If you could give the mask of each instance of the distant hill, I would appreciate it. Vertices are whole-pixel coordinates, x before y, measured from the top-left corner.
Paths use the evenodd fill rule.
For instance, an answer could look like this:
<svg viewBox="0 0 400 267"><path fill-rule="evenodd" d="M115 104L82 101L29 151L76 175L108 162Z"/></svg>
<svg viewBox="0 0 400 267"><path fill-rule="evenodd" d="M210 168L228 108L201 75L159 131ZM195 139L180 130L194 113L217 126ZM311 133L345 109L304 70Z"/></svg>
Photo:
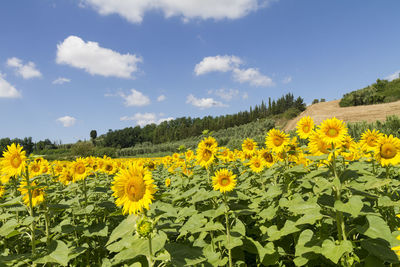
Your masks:
<svg viewBox="0 0 400 267"><path fill-rule="evenodd" d="M324 120L328 118L335 117L346 122L362 122L360 121L374 122L378 120L383 121L390 115L395 115L400 116L400 101L393 102L389 103L369 105L356 106L348 107L340 107L339 105L340 99L332 101L314 104L307 107L306 110L301 113L295 118L291 120L285 125L284 129L286 131L295 129L297 123L301 118L305 116L309 116L313 118L315 123L318 124ZM397 80L400 82L400 79Z"/></svg>
<svg viewBox="0 0 400 267"><path fill-rule="evenodd" d="M378 79L375 83L367 87L345 94L338 104L342 107L367 105L392 102L400 100L400 77L391 81L383 80Z"/></svg>

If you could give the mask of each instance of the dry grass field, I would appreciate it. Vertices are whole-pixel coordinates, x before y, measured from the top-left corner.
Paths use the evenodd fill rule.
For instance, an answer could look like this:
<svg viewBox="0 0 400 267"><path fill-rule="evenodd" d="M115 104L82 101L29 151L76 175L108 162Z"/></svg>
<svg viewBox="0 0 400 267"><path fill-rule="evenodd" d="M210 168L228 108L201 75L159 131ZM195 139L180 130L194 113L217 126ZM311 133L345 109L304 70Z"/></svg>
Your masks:
<svg viewBox="0 0 400 267"><path fill-rule="evenodd" d="M295 129L297 123L301 118L305 116L309 116L313 118L315 123L318 124L324 120L328 118L335 117L346 122L354 122L363 121L372 122L378 120L385 120L387 115L400 115L400 101L388 103L362 106L344 107L339 106L339 100L333 100L335 101L324 102L311 105L297 117L289 121L284 128L285 131Z"/></svg>

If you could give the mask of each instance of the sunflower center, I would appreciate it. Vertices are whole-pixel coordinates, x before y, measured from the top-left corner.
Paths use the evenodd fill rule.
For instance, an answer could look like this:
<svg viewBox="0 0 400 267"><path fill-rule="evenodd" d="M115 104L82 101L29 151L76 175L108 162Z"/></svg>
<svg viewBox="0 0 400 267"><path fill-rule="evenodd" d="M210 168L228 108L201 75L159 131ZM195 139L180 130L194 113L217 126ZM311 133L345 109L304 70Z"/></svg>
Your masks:
<svg viewBox="0 0 400 267"><path fill-rule="evenodd" d="M380 153L382 158L389 159L393 158L397 154L396 147L389 143L385 143L387 144L383 144L380 149Z"/></svg>
<svg viewBox="0 0 400 267"><path fill-rule="evenodd" d="M35 198L41 195L42 193L42 189L34 189L32 192L32 198Z"/></svg>
<svg viewBox="0 0 400 267"><path fill-rule="evenodd" d="M254 166L257 168L261 167L260 166L260 162L256 161L255 163L254 161Z"/></svg>
<svg viewBox="0 0 400 267"><path fill-rule="evenodd" d="M77 174L83 174L85 171L85 166L82 164L78 164L80 165L77 165L75 169Z"/></svg>
<svg viewBox="0 0 400 267"><path fill-rule="evenodd" d="M371 147L374 147L375 145L376 138L373 136L369 136L366 141L367 145Z"/></svg>
<svg viewBox="0 0 400 267"><path fill-rule="evenodd" d="M210 150L206 149L205 149L203 153L203 157L204 161L207 161L205 162L209 161L210 157L211 159L212 153Z"/></svg>
<svg viewBox="0 0 400 267"><path fill-rule="evenodd" d="M40 166L38 164L34 164L32 168L32 171L35 172L39 172L40 170Z"/></svg>
<svg viewBox="0 0 400 267"><path fill-rule="evenodd" d="M220 178L220 185L225 186L229 185L230 184L230 180L229 177L224 177L226 176Z"/></svg>
<svg viewBox="0 0 400 267"><path fill-rule="evenodd" d="M310 127L308 125L304 125L303 128L303 132L308 133L310 131Z"/></svg>
<svg viewBox="0 0 400 267"><path fill-rule="evenodd" d="M265 153L263 156L263 157L266 161L270 163L274 161L273 160L272 154L268 153Z"/></svg>
<svg viewBox="0 0 400 267"><path fill-rule="evenodd" d="M327 134L328 136L333 138L334 137L338 136L338 132L339 133L337 129L333 128L330 128L327 132Z"/></svg>
<svg viewBox="0 0 400 267"><path fill-rule="evenodd" d="M128 197L131 201L136 202L142 199L145 194L146 187L145 187L144 183L137 182L133 181L132 181L128 183L127 184L125 190L126 193Z"/></svg>
<svg viewBox="0 0 400 267"><path fill-rule="evenodd" d="M113 166L109 164L107 164L105 168L106 171L112 171L113 170Z"/></svg>
<svg viewBox="0 0 400 267"><path fill-rule="evenodd" d="M19 168L20 164L21 166L22 161L19 155L17 154L13 154L15 155L12 155L10 162L13 168Z"/></svg>
<svg viewBox="0 0 400 267"><path fill-rule="evenodd" d="M246 144L247 150L253 150L254 147L252 143L248 143L247 146Z"/></svg>
<svg viewBox="0 0 400 267"><path fill-rule="evenodd" d="M284 141L282 137L278 136L275 136L273 139L273 141L274 145L278 147L282 145L283 141Z"/></svg>

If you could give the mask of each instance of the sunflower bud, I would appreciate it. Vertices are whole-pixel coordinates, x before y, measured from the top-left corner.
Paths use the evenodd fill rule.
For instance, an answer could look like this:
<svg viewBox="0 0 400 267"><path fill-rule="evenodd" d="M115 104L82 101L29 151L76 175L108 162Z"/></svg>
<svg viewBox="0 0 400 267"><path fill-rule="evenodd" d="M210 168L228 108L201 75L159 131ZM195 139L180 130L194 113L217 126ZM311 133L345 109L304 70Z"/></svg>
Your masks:
<svg viewBox="0 0 400 267"><path fill-rule="evenodd" d="M143 217L137 224L136 226L137 228L137 233L141 236L139 237L147 238L151 233L153 229L153 226L151 221L149 221L147 217Z"/></svg>

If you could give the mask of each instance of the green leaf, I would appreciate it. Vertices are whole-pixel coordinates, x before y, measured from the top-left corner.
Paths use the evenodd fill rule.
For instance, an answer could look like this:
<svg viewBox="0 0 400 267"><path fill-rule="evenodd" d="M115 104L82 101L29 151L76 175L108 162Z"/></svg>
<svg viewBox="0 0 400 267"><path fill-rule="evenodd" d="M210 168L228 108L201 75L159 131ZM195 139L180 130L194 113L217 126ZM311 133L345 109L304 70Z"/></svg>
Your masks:
<svg viewBox="0 0 400 267"><path fill-rule="evenodd" d="M116 227L111 234L109 239L107 243L106 242L106 246L110 244L120 238L126 235L130 235L134 232L137 219L139 217L132 214L131 214Z"/></svg>
<svg viewBox="0 0 400 267"><path fill-rule="evenodd" d="M268 189L264 196L266 198L271 199L281 195L282 193L282 192L281 188L277 185L270 185L269 184Z"/></svg>
<svg viewBox="0 0 400 267"><path fill-rule="evenodd" d="M391 183L391 179L378 179L374 177L375 178L366 183L365 188L368 190L382 187Z"/></svg>
<svg viewBox="0 0 400 267"><path fill-rule="evenodd" d="M339 200L335 201L335 202L334 206L336 210L347 213L351 214L353 218L356 218L359 214L364 204L363 205L362 197L358 196L352 196L347 203L344 203Z"/></svg>
<svg viewBox="0 0 400 267"><path fill-rule="evenodd" d="M367 219L366 223L362 226L357 225L356 227L359 233L360 233L374 239L375 238L380 238L385 240L389 242L389 244L392 239L392 237L390 229L386 222L380 217L372 215L367 215L366 218Z"/></svg>
<svg viewBox="0 0 400 267"><path fill-rule="evenodd" d="M43 263L43 264L51 262L52 263L57 263L61 265L66 266L68 263L69 259L68 255L70 251L67 245L63 242L59 240L55 241L54 239L50 244L48 249L49 251L48 255L45 256L35 261L37 263Z"/></svg>
<svg viewBox="0 0 400 267"><path fill-rule="evenodd" d="M197 247L191 247L190 245L175 243L167 243L164 248L168 251L171 256L171 262L172 266L192 266L200 263L206 261L206 258L202 255L202 251L201 248Z"/></svg>
<svg viewBox="0 0 400 267"><path fill-rule="evenodd" d="M1 226L0 231L0 236L4 236L3 237L8 235L12 232L13 232L15 228L19 226L18 221L14 219L11 219L6 222L6 223Z"/></svg>
<svg viewBox="0 0 400 267"><path fill-rule="evenodd" d="M352 244L351 242L347 240L343 241L338 245L337 245L331 240L327 239L322 243L321 254L322 254L328 259L332 261L333 263L337 264L342 255L347 252L352 252L353 248Z"/></svg>
<svg viewBox="0 0 400 267"><path fill-rule="evenodd" d="M365 239L361 241L361 247L368 251L371 254L375 256L383 261L386 261L392 263L398 263L399 261L397 256L395 252L392 250L389 242L380 238L374 238L376 239L368 238L370 239Z"/></svg>

